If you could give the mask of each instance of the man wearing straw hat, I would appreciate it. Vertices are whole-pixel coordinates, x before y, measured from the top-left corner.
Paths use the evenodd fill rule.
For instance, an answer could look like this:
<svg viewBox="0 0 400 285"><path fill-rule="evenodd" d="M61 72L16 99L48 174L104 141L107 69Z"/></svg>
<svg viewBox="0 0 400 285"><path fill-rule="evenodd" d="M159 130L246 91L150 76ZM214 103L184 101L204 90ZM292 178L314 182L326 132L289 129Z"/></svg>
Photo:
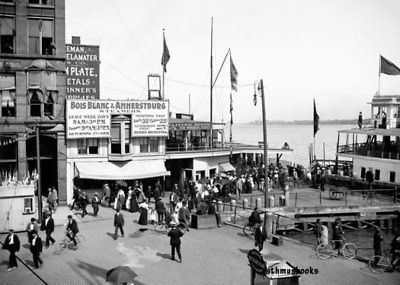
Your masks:
<svg viewBox="0 0 400 285"><path fill-rule="evenodd" d="M183 235L182 231L178 228L177 227L177 223L173 221L169 224L172 228L168 233L169 238L170 236L171 254L171 260L175 260L175 249L179 258L179 263L182 263L182 258L180 248L181 242L180 237L184 236Z"/></svg>

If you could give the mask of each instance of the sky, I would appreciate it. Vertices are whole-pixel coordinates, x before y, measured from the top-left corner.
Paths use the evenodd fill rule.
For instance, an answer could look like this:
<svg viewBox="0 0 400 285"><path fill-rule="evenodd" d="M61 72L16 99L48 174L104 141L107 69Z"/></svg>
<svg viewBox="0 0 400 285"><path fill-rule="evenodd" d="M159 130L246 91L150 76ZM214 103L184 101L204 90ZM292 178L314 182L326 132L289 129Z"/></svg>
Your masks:
<svg viewBox="0 0 400 285"><path fill-rule="evenodd" d="M233 91L233 123L245 123L262 118L260 91L257 106L253 105L254 84L263 79L267 120L313 120L313 97L321 120L342 119L357 119L361 110L367 119L372 112L369 103L378 90L379 72L379 55L383 56L400 67L400 1L396 0L231 0L155 0L149 1L127 0L66 0L66 42L71 43L71 36L81 36L81 44L100 45L100 99L147 99L147 74L162 74L161 57L163 49L163 28L170 55L165 76L165 98L170 100L170 112L175 113L193 113L196 120L210 120L210 86L211 21L213 17L213 69L214 79L229 48L238 73L238 92ZM213 93L213 122L229 122L230 73L228 57L216 82ZM390 76L382 74L380 78L380 94L400 94L400 76Z"/></svg>

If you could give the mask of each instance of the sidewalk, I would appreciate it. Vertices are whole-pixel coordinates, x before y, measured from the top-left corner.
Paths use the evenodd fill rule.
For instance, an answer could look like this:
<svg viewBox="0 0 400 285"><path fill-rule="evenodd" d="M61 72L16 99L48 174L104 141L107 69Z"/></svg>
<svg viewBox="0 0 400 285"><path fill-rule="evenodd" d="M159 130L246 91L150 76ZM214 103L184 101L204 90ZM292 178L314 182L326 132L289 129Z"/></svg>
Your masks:
<svg viewBox="0 0 400 285"><path fill-rule="evenodd" d="M170 260L169 238L165 234L154 231L152 226L143 226L136 224L140 214L123 212L125 219L125 237L112 240L114 229L112 218L115 210L100 207L99 217L85 216L82 220L79 215L75 215L79 225L80 233L86 237L85 246L79 250L67 252L63 255L54 255L54 246L44 250L42 257L44 261L43 267L34 271L50 284L106 284L105 275L108 270L119 265L129 266L137 275L133 284L249 284L250 272L246 253L255 246L253 240L244 236L241 229L229 226L208 230L191 230L182 237L182 250L183 260L182 264ZM269 244L265 244L263 252L265 259L283 259L300 268L311 268L318 269L318 274L303 275L300 280L301 284L394 284L398 284L400 273L372 274L366 264L357 261L338 258L323 261L317 258L314 250L297 242L286 241L279 247ZM17 270L6 272L8 251L0 250L0 284L40 284L34 275L20 263ZM28 238L21 232L19 236L23 245L18 255L29 266L33 266L32 257L26 244ZM55 217L57 224L62 224L70 211L65 207L60 207L57 211ZM58 241L64 237L64 227L57 226L53 236ZM40 237L45 238L44 233L40 231ZM5 240L3 234L0 239Z"/></svg>

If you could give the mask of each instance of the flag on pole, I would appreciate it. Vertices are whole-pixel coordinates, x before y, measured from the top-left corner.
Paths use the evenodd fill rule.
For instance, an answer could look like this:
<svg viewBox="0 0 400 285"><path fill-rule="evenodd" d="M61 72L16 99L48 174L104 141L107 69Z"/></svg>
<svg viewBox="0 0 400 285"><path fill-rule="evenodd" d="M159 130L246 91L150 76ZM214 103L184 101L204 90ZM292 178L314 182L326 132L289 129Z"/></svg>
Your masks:
<svg viewBox="0 0 400 285"><path fill-rule="evenodd" d="M166 43L165 36L164 34L163 37L163 51L162 55L161 64L163 67L163 71L166 72L167 72L166 66L170 58L170 55L169 50Z"/></svg>
<svg viewBox="0 0 400 285"><path fill-rule="evenodd" d="M400 68L398 67L393 63L386 59L381 55L380 58L380 73L382 73L388 75L400 75Z"/></svg>
<svg viewBox="0 0 400 285"><path fill-rule="evenodd" d="M232 92L230 92L230 142L232 142L232 133L233 117L233 107Z"/></svg>
<svg viewBox="0 0 400 285"><path fill-rule="evenodd" d="M232 60L231 54L230 56L230 69L231 85L231 89L236 91L237 93L237 88L238 82L237 80L238 74L237 70Z"/></svg>
<svg viewBox="0 0 400 285"><path fill-rule="evenodd" d="M315 99L313 99L313 113L314 129L314 138L319 129L319 116L316 109Z"/></svg>

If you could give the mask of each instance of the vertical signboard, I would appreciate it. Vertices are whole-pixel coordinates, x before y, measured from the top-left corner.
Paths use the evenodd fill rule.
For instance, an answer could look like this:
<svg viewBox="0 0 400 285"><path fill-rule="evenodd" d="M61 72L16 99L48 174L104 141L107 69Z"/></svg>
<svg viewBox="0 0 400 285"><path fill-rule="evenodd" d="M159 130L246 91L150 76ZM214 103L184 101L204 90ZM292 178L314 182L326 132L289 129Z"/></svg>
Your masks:
<svg viewBox="0 0 400 285"><path fill-rule="evenodd" d="M99 46L86 45L66 44L66 71L67 75L66 90L66 95L68 99L99 99L100 94L99 85L100 73Z"/></svg>

